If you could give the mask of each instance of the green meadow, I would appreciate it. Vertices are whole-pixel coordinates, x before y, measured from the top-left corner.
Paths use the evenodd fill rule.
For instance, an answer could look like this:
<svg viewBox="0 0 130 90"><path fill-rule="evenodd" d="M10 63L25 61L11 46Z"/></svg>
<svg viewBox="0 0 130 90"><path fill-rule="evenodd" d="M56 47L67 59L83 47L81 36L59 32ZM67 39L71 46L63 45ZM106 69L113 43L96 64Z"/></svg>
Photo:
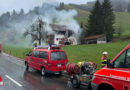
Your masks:
<svg viewBox="0 0 130 90"><path fill-rule="evenodd" d="M115 30L119 25L122 29L122 33L123 31L122 36L123 37L130 36L130 13L126 12L115 12L115 25L114 23ZM83 17L78 16L77 18L76 16L76 21L77 19L78 23L82 24L80 23L85 23L83 24L87 23L88 19L88 16L81 16Z"/></svg>
<svg viewBox="0 0 130 90"><path fill-rule="evenodd" d="M95 62L98 66L100 69L100 62L102 54L103 51L107 51L109 53L108 56L109 59L113 59L121 50L129 44L130 44L130 41L117 41L119 42L115 42L106 44L97 44L83 45L67 46L63 47L63 48L66 52L70 63L76 63L81 61L85 61L89 62L90 61ZM17 57L20 58L25 59L26 54L30 52L29 51L32 49L28 48L22 48L10 46L3 46L3 51L7 53Z"/></svg>

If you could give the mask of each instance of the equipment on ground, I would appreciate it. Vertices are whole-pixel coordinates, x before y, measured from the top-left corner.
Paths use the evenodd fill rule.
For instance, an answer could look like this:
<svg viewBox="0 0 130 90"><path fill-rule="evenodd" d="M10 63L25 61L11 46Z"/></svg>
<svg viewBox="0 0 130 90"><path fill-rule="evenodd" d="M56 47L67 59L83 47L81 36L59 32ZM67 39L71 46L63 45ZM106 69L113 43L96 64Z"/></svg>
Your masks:
<svg viewBox="0 0 130 90"><path fill-rule="evenodd" d="M97 69L97 65L95 63L91 62L79 62L76 64L68 64L66 68L66 70L68 74L70 77L68 81L68 85L69 87L78 88L81 86L79 85L83 85L88 86L89 90L91 89L91 82L94 71L95 73Z"/></svg>
<svg viewBox="0 0 130 90"><path fill-rule="evenodd" d="M67 71L69 75L78 74L80 73L80 67L78 65L74 64L67 64L66 71Z"/></svg>

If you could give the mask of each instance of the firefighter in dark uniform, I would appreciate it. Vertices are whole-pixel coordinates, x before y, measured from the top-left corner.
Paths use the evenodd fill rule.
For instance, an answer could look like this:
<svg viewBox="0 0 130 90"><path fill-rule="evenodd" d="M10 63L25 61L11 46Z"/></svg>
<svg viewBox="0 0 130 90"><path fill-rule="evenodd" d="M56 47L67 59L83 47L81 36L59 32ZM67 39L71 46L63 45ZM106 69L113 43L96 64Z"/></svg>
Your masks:
<svg viewBox="0 0 130 90"><path fill-rule="evenodd" d="M107 63L107 56L108 52L103 52L103 56L101 58L101 67L104 67Z"/></svg>

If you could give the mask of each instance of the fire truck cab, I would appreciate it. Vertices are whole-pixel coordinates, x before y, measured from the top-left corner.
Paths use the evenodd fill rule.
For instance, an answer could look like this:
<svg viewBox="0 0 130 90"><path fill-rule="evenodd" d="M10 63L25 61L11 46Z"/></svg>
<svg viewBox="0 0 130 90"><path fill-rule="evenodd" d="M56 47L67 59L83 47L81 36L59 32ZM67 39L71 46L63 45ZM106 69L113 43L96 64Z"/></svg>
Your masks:
<svg viewBox="0 0 130 90"><path fill-rule="evenodd" d="M40 47L32 50L29 54L27 54L25 62L26 67L27 71L29 67L33 68L37 70L41 71L41 74L44 75L48 72L53 73L51 72L56 73L62 74L61 73L66 70L66 64L68 63L68 59L66 54L64 50L60 49L62 48L58 46L54 46L54 45L47 48L44 48Z"/></svg>
<svg viewBox="0 0 130 90"><path fill-rule="evenodd" d="M111 60L108 60L107 65L103 68L99 70L95 73L94 74L92 81L92 89L95 90L130 90L130 45L129 45L121 51L114 59L110 61Z"/></svg>

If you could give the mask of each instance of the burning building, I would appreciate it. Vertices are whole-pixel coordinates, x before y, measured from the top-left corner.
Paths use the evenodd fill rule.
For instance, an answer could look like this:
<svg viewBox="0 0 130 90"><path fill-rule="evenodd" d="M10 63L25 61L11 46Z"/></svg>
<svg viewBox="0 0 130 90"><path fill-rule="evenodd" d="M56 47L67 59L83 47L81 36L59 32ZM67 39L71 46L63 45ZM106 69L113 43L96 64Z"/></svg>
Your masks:
<svg viewBox="0 0 130 90"><path fill-rule="evenodd" d="M58 10L57 7L59 7L60 4L57 2L44 2L43 5L35 7L36 8L32 9L28 12L23 14L17 12L16 11L17 15L15 14L7 15L6 13L1 16L1 21L0 19L1 24L0 37L1 42L5 44L17 45L23 47L37 46L38 43L39 44L43 44L41 45L48 44L70 44L75 45L78 43L79 37L81 31L80 26L75 18L78 14L78 12L77 11L73 9L68 10L62 9L64 10ZM38 22L35 20L40 17L46 24L44 27L44 30L43 30L42 35L37 34L37 30L38 26L37 27ZM21 38L26 31L30 31L28 32L32 34L30 34L25 38ZM51 24L53 23L57 23L57 25L55 24ZM42 36L42 39L41 38L39 39L40 36ZM3 23L2 23L4 20L4 26ZM36 29L34 32L33 29ZM41 29L38 30L42 30L43 28ZM10 13L12 13L11 11ZM47 36L46 34L47 32ZM37 44L35 44L36 42ZM3 17L5 18L2 18ZM32 26L34 27L31 27ZM40 43L39 42L40 40ZM41 42L42 40L42 43Z"/></svg>
<svg viewBox="0 0 130 90"><path fill-rule="evenodd" d="M69 29L67 26L63 25L54 24L50 24L50 27L54 33L49 35L47 35L47 37L45 41L47 42L44 42L48 45L49 44L57 44L57 45L61 44L70 45L71 44L72 45L76 45L77 43L77 41L75 37L74 38L74 34L73 30Z"/></svg>

